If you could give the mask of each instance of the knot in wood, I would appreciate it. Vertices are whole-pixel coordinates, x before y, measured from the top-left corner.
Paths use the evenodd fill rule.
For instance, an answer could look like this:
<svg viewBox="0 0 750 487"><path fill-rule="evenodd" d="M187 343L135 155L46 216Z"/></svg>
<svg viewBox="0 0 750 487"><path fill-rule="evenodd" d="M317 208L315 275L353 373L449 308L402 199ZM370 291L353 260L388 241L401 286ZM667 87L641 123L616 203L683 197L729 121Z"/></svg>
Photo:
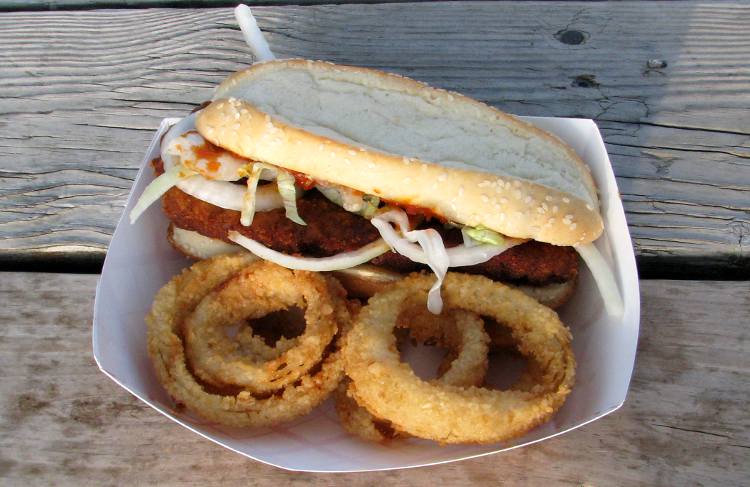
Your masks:
<svg viewBox="0 0 750 487"><path fill-rule="evenodd" d="M583 44L586 40L588 36L586 33L578 30L572 30L564 29L559 31L555 34L555 38L562 43L570 45L576 45Z"/></svg>

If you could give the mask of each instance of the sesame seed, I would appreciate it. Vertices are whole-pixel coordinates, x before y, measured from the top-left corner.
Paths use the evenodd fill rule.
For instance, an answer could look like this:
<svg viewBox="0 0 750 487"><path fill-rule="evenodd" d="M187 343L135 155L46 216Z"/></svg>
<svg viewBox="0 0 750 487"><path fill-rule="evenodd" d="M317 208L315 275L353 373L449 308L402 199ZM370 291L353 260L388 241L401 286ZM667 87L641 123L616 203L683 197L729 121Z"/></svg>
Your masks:
<svg viewBox="0 0 750 487"><path fill-rule="evenodd" d="M460 187L459 185L458 194L459 196L463 196L464 194L464 187L462 184Z"/></svg>
<svg viewBox="0 0 750 487"><path fill-rule="evenodd" d="M247 109L246 108L242 108L240 111L241 114L243 115L247 115L249 113Z"/></svg>
<svg viewBox="0 0 750 487"><path fill-rule="evenodd" d="M567 204L568 203L570 203L570 199L566 197L564 197L563 196L562 201Z"/></svg>
<svg viewBox="0 0 750 487"><path fill-rule="evenodd" d="M508 203L508 199L504 197L501 197L500 199L500 203L503 204L503 205Z"/></svg>
<svg viewBox="0 0 750 487"><path fill-rule="evenodd" d="M319 144L318 149L320 151L322 151L324 148L323 144Z"/></svg>
<svg viewBox="0 0 750 487"><path fill-rule="evenodd" d="M349 149L348 154L352 156L356 155L356 152L354 150L350 150Z"/></svg>
<svg viewBox="0 0 750 487"><path fill-rule="evenodd" d="M528 204L532 202L532 198L530 196L526 196L524 200L525 203Z"/></svg>
<svg viewBox="0 0 750 487"><path fill-rule="evenodd" d="M573 230L577 227L577 224L576 223L572 223L570 226L570 229Z"/></svg>
<svg viewBox="0 0 750 487"><path fill-rule="evenodd" d="M593 211L593 209L592 205L588 204L586 204L586 209L590 211Z"/></svg>
<svg viewBox="0 0 750 487"><path fill-rule="evenodd" d="M552 211L555 215L559 210L559 209L557 205L555 205L552 207Z"/></svg>
<svg viewBox="0 0 750 487"><path fill-rule="evenodd" d="M442 182L446 180L447 180L447 173L443 173L439 175L437 179L438 179L438 181Z"/></svg>
<svg viewBox="0 0 750 487"><path fill-rule="evenodd" d="M239 112L235 112L234 115L235 120L239 120L240 118L240 114Z"/></svg>
<svg viewBox="0 0 750 487"><path fill-rule="evenodd" d="M570 220L571 220L575 217L571 214L566 214L564 218Z"/></svg>
<svg viewBox="0 0 750 487"><path fill-rule="evenodd" d="M484 180L479 183L478 182L478 187L482 188L485 187L489 187L493 184L488 180Z"/></svg>
<svg viewBox="0 0 750 487"><path fill-rule="evenodd" d="M481 201L485 203L487 203L489 202L489 198L486 194L482 194L481 197Z"/></svg>
<svg viewBox="0 0 750 487"><path fill-rule="evenodd" d="M545 195L545 201L550 202L554 201L554 198L551 196L547 195L546 197Z"/></svg>

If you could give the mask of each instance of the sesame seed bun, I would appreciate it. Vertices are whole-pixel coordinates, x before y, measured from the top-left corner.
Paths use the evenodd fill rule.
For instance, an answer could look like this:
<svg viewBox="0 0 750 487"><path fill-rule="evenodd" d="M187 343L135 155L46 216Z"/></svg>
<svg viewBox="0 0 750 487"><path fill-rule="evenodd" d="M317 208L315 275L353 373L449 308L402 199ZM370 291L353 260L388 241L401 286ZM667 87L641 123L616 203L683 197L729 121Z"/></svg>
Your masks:
<svg viewBox="0 0 750 487"><path fill-rule="evenodd" d="M261 63L231 76L217 88L214 101L198 114L196 125L200 133L211 142L245 157L301 172L314 179L336 183L396 203L424 207L450 221L470 226L483 226L512 237L532 239L557 245L574 245L594 241L603 230L596 189L588 168L573 150L552 134L468 97L438 89L404 77L373 70L305 60L286 60Z"/></svg>

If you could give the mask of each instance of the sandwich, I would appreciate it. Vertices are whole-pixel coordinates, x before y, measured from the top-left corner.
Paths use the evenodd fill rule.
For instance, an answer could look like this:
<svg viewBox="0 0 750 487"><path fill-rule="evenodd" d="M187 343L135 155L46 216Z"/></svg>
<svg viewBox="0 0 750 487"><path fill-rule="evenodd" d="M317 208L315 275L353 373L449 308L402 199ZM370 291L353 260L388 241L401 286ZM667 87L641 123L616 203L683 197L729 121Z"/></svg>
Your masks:
<svg viewBox="0 0 750 487"><path fill-rule="evenodd" d="M242 249L288 268L335 273L352 295L366 297L406 273L429 269L437 276L427 304L432 312L441 311L440 284L447 270L479 274L517 286L553 308L565 302L573 292L579 271L579 254L585 258L610 306L617 291L612 274L591 244L604 231L596 188L586 163L559 138L515 117L467 97L382 71L307 60L274 60L256 64L230 76L218 86L211 102L173 126L162 140L161 157L154 165L159 176L150 184L131 213L131 222L159 197L170 224L167 238L182 253L197 259Z"/></svg>

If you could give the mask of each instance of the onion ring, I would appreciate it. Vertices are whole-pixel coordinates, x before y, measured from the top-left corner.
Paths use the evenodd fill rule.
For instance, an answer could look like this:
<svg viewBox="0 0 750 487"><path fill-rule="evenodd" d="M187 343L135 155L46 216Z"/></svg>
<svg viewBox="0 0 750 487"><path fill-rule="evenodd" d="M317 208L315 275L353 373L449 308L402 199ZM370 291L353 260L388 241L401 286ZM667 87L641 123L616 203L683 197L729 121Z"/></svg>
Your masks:
<svg viewBox="0 0 750 487"><path fill-rule="evenodd" d="M439 377L433 382L442 384L460 386L480 386L484 380L488 365L488 353L490 340L481 317L472 312L456 309L440 315L434 315L425 308L424 303L413 304L404 308L397 318L397 327L408 329L411 338L422 343L437 345L449 350L438 370Z"/></svg>
<svg viewBox="0 0 750 487"><path fill-rule="evenodd" d="M546 421L562 406L574 383L575 361L570 344L570 332L560 321L555 312L516 290L482 277L450 273L446 277L443 289L447 309L465 309L505 324L510 328L519 352L538 366L533 378L540 381L525 390L514 389L502 391L435 384L419 379L407 364L400 362L395 346L393 331L402 305L409 298L424 299L432 284L432 277L421 274L411 275L387 290L373 297L361 311L344 347L345 372L353 380L349 390L355 400L377 416L391 422L396 429L418 437L432 439L441 443L488 443L506 440L522 435L534 427Z"/></svg>
<svg viewBox="0 0 750 487"><path fill-rule="evenodd" d="M340 345L341 336L348 330L350 316L345 301L339 298L344 291L337 282L331 279L326 279L331 289L331 295L336 297L333 303L335 315L342 330L321 359L314 372L300 378L295 384L267 397L258 398L249 391L236 387L216 390L202 383L193 376L187 364L181 333L181 323L207 293L246 266L249 260L245 254L222 256L198 262L174 278L157 293L152 309L146 318L148 327L147 346L158 378L175 401L207 420L228 425L242 427L266 426L288 421L308 413L328 397L343 378L343 363Z"/></svg>
<svg viewBox="0 0 750 487"><path fill-rule="evenodd" d="M449 350L438 371L439 376L433 383L460 386L478 386L483 382L487 369L488 346L490 339L485 331L482 319L477 314L457 309L437 316L427 311L423 303L413 303L404 309L398 316L398 327L409 329L411 338L422 343L437 344ZM384 442L404 435L392 426L389 421L373 416L366 408L361 406L348 392L350 381L344 380L335 391L336 409L343 427L349 432L369 441Z"/></svg>
<svg viewBox="0 0 750 487"><path fill-rule="evenodd" d="M243 269L240 273L206 296L184 322L184 331L186 354L193 371L205 382L218 386L229 384L242 387L254 393L272 392L295 381L317 364L324 351L338 330L327 282L322 275L303 271L292 271L264 261L259 261ZM306 330L296 339L297 343L272 359L258 361L258 357L244 354L237 342L227 336L225 329L244 319L254 319L293 306L305 309Z"/></svg>

